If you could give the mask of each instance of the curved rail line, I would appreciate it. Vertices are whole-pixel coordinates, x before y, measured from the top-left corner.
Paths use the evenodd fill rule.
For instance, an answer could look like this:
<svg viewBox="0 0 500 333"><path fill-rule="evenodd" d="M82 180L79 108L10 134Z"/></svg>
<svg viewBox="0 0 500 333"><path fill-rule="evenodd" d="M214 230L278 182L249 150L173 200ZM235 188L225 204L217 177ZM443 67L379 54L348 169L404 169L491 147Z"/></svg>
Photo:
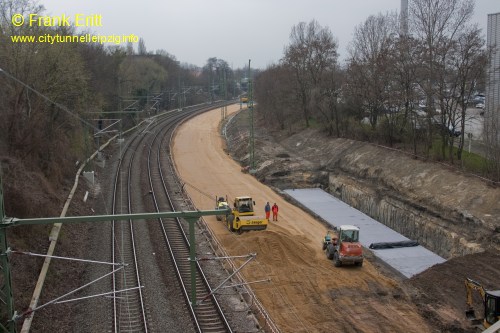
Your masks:
<svg viewBox="0 0 500 333"><path fill-rule="evenodd" d="M192 304L190 300L190 281L191 277L190 262L185 259L189 257L190 246L185 228L186 222L179 219L159 219L165 241L171 255L186 302L193 317L196 328L200 332L232 332L232 331L217 300L213 295L196 304ZM173 197L177 197L176 193L182 192L179 180L174 170L170 155L165 152L164 147L169 147L175 127L178 123L169 123L162 131L158 131L150 145L148 161L148 170L151 193L155 208L158 212L167 210L176 211L181 207ZM202 270L197 262L196 287L196 293L201 296L210 295L212 291ZM153 163L151 155L155 154L156 149L156 163Z"/></svg>
<svg viewBox="0 0 500 333"><path fill-rule="evenodd" d="M134 230L132 221L118 221L112 220L112 253L113 263L119 262L126 265L122 271L113 274L113 328L115 333L123 331L138 332L148 332L147 320L144 308L144 300L141 289L137 255L135 245ZM123 207L124 202L128 213L131 213L131 196L130 191L132 165L136 150L134 149L141 141L137 135L127 146L120 158L114 182L114 186L112 206L112 213L116 215L119 203ZM129 149L131 152L129 159L127 175L126 180L122 178L122 174L123 162ZM126 199L121 195L117 199L117 194L125 184L127 191Z"/></svg>
<svg viewBox="0 0 500 333"><path fill-rule="evenodd" d="M135 132L121 152L113 185L112 214L121 213L124 206L129 214L133 209L132 183L137 185L137 180L133 179L132 170L143 167L142 163L145 153L141 153L144 149L148 150L148 171L152 197L157 211L176 211L183 201L178 180L172 168L169 154L165 154L167 165L163 167L166 173L162 169L162 149L166 148L161 143L168 137L167 146L168 150L174 128L179 122L204 111L220 106L220 103L208 106L200 106L176 110L155 118L155 122L147 126L141 133ZM112 221L112 261L127 264L125 268L113 275L113 332L148 332L148 313L141 287L141 273L139 269L134 229L140 227L129 221ZM175 263L175 267L189 313L198 332L231 332L229 325L216 299L212 297L195 306L189 301L190 289L190 264L187 259L189 255L189 243L182 225L187 222L174 219L158 221L161 227L167 250ZM196 286L198 295L208 295L211 291L208 283L199 265L197 265ZM156 163L151 163L151 154L156 149ZM141 158L135 158L137 151ZM126 188L126 196L122 193Z"/></svg>

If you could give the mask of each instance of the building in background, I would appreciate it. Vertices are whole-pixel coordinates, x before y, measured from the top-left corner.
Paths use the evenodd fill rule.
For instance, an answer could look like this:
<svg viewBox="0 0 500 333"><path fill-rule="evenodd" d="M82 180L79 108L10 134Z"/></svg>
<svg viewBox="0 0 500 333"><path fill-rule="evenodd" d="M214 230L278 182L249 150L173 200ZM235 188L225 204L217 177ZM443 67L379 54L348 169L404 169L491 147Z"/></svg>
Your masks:
<svg viewBox="0 0 500 333"><path fill-rule="evenodd" d="M487 35L487 46L491 51L491 58L487 69L486 88L486 96L484 126L484 136L488 150L488 157L493 161L500 162L500 13L488 14Z"/></svg>
<svg viewBox="0 0 500 333"><path fill-rule="evenodd" d="M498 114L498 108L500 105L500 13L488 14L487 37L487 47L492 50L491 57L487 72L486 102L487 106L487 110L491 115Z"/></svg>
<svg viewBox="0 0 500 333"><path fill-rule="evenodd" d="M403 36L408 36L408 13L409 9L408 8L408 0L401 0L400 15L401 25L400 30L400 34Z"/></svg>

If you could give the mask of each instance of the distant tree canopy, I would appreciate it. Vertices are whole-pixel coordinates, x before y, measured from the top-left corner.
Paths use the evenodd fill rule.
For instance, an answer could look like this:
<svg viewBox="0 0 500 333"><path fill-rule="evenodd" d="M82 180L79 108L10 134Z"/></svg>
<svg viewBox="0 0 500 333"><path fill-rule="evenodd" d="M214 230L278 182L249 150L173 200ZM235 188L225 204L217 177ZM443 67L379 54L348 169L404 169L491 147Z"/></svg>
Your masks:
<svg viewBox="0 0 500 333"><path fill-rule="evenodd" d="M466 135L467 108L475 105L473 101L476 94L484 91L485 71L488 61L488 54L481 31L469 22L475 6L473 0L414 0L410 2L409 30L401 29L401 18L395 13L372 15L356 27L349 48L347 60L342 67L338 62L337 43L331 31L314 20L308 23L302 22L291 28L290 43L284 49L284 55L280 62L261 72L257 78L255 87L257 108L266 119L272 120L278 128L291 130L295 127L321 126L331 135L379 142L393 146L410 148L416 153L452 162L461 159Z"/></svg>
<svg viewBox="0 0 500 333"><path fill-rule="evenodd" d="M72 28L50 28L22 26L16 28L11 22L12 14L19 13L25 15L34 13L43 14L45 9L33 0L5 0L0 2L0 86L0 155L9 156L23 161L29 170L41 171L55 182L61 182L66 177L72 177L75 162L88 156L95 148L94 134L99 126L112 124L118 117L124 127L158 111L225 98L229 99L241 93L233 71L223 59L209 58L203 69L192 65L182 64L172 55L163 50L148 53L144 39L140 39L137 45L130 43L123 46L106 46L96 43L14 43L10 36L23 35L37 36L48 35L80 35Z"/></svg>
<svg viewBox="0 0 500 333"><path fill-rule="evenodd" d="M319 25L317 21L313 20L309 23L301 22L292 28L290 36L290 45L285 48L285 54L280 64L271 67L257 77L255 92L260 108L266 113L266 117L278 123L281 129L284 129L301 118L305 126L309 128L311 119L319 118L329 132L333 133L334 129L339 130L334 121L338 116L337 102L340 86L336 85L340 78L338 59L338 43L329 29Z"/></svg>
<svg viewBox="0 0 500 333"><path fill-rule="evenodd" d="M311 115L311 104L314 92L321 84L324 80L325 76L325 72L329 71L336 67L337 59L337 43L329 29L321 26L314 20L308 23L302 22L293 27L290 35L291 43L285 50L285 54L283 63L290 68L294 76L295 88L295 94L297 98L297 102L300 106L305 124L308 128Z"/></svg>

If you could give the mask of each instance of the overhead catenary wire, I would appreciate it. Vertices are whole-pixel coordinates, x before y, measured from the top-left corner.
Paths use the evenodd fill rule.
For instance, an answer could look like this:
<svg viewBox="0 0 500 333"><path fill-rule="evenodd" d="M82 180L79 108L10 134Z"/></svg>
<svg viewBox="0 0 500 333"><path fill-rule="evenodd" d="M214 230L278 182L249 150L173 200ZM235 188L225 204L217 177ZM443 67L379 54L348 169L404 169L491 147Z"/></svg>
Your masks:
<svg viewBox="0 0 500 333"><path fill-rule="evenodd" d="M98 131L98 130L95 126L88 122L77 114L78 113L73 112L63 105L60 104L52 100L48 97L42 93L20 80L6 71L4 69L0 68L0 73L2 73L9 78L15 81L36 94L48 102L55 106L56 106L67 113L76 118L86 125L90 127L92 129L96 131Z"/></svg>
<svg viewBox="0 0 500 333"><path fill-rule="evenodd" d="M33 256L49 258L54 259L70 260L73 261L91 263L99 264L103 264L117 266L126 266L129 264L121 263L115 263L99 261L85 259L75 258L66 257L50 255L39 254L31 252L23 251L11 250L9 250L5 253L9 254L9 253L26 255Z"/></svg>
<svg viewBox="0 0 500 333"><path fill-rule="evenodd" d="M93 298L111 295L118 293L126 292L136 290L142 288L144 288L144 286L139 286L135 287L124 289L113 291L88 296L71 299L59 301L55 302L55 304L59 304L66 303L83 300ZM116 297L119 298L121 297Z"/></svg>
<svg viewBox="0 0 500 333"><path fill-rule="evenodd" d="M278 286L275 280L270 286L265 289L272 294L275 299L281 301L289 314L296 320L296 326L301 327L306 331L308 331L308 325L298 316L299 310L295 305L283 297L284 293L283 290L284 286ZM240 287L245 289L255 305L255 309L264 319L269 330L273 332L280 332L280 330L273 321L271 317L259 301L252 288L245 283L242 283ZM199 218L203 222L203 226L205 230L210 236L211 241L215 243L216 251L220 251L223 256L228 256L217 237L210 227L205 218ZM252 271L260 270L265 277L268 273L259 261L258 257L253 262ZM240 251L245 252L245 251L252 252L245 242L239 242ZM196 188L196 186L192 186L194 190L204 195L205 196L213 198L213 196L209 196L200 189ZM234 272L237 268L233 260L229 259L228 262ZM241 281L244 281L244 279L240 272L239 272L233 276ZM228 237L237 238L242 237L233 233L229 233ZM187 191L186 194L194 206L193 200ZM171 147L170 152L174 151ZM231 140L233 143L233 136Z"/></svg>
<svg viewBox="0 0 500 333"><path fill-rule="evenodd" d="M75 175L75 181L65 203L62 211L60 215L62 217L66 216L68 210L79 183L80 174L82 173L85 166L97 156L98 152L107 147L118 135L111 138L104 144L86 160L81 164ZM30 304L30 309L36 308L40 297L48 270L52 259L49 256L44 262L31 299ZM62 223L55 223L52 228L49 237L50 243L47 252L49 255L54 253L60 231L62 227ZM25 318L21 329L21 333L29 333L34 316L33 314ZM5 72L1 69L0 67L0 72Z"/></svg>
<svg viewBox="0 0 500 333"><path fill-rule="evenodd" d="M204 300L208 298L212 295L218 290L228 281L235 275L239 273L245 266L253 260L255 259L256 255L257 254L253 253L246 256L248 259L239 267L216 287L208 294L199 301L198 301L200 305Z"/></svg>
<svg viewBox="0 0 500 333"><path fill-rule="evenodd" d="M189 183L184 181L182 185L183 190L184 189L184 185L187 185L191 187L198 192L203 195L207 197L208 198L212 199L215 197L211 195L206 193L197 187L192 184Z"/></svg>
<svg viewBox="0 0 500 333"><path fill-rule="evenodd" d="M99 281L108 276L115 273L120 270L124 268L124 266L120 266L112 271L86 284L67 293L58 297L53 300L41 305L34 308L30 308L15 318L16 320L27 316L34 312L43 308L51 304L57 303L60 300L83 289L92 284Z"/></svg>

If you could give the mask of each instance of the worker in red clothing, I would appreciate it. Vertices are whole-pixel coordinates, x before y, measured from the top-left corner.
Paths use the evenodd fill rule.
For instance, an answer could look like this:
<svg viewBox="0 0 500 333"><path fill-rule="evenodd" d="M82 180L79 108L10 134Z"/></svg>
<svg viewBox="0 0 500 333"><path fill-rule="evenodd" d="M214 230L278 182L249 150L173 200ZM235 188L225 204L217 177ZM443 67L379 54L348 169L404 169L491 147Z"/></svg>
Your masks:
<svg viewBox="0 0 500 333"><path fill-rule="evenodd" d="M276 203L274 203L273 207L272 205L273 221L278 221L278 211L279 209Z"/></svg>

